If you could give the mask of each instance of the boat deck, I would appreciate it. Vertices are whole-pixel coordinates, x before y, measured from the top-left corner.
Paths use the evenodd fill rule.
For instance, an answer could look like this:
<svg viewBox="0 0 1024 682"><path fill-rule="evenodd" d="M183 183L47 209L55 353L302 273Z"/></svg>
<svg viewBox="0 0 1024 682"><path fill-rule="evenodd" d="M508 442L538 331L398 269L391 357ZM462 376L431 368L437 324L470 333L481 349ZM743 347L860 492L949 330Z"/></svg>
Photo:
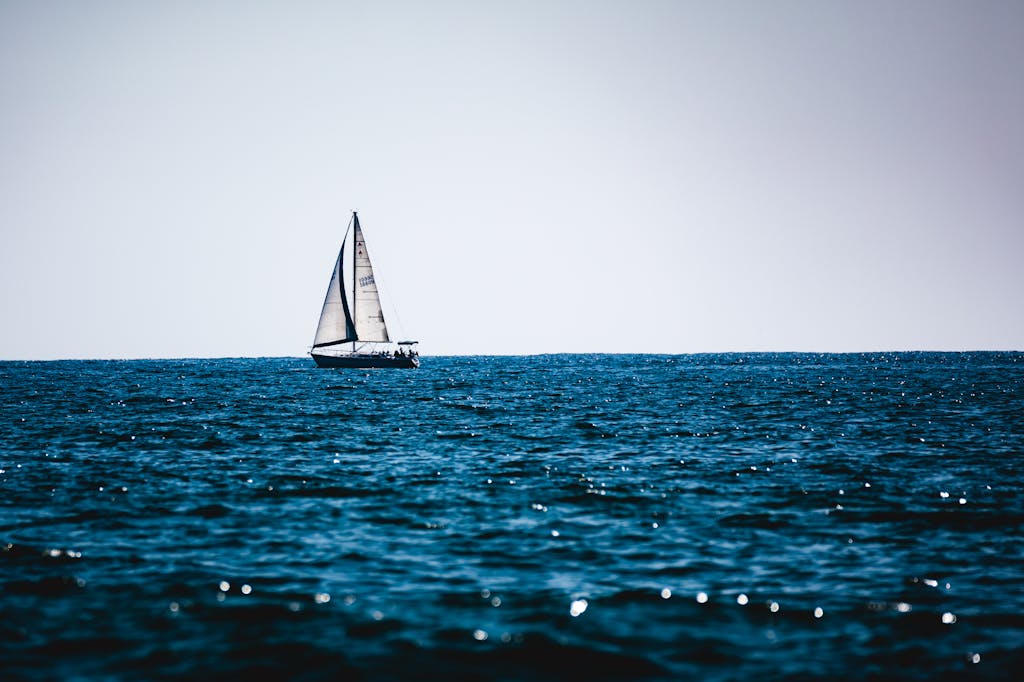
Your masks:
<svg viewBox="0 0 1024 682"><path fill-rule="evenodd" d="M356 354L340 355L324 355L312 352L312 356L318 367L325 368L415 368L419 367L419 358L415 355Z"/></svg>

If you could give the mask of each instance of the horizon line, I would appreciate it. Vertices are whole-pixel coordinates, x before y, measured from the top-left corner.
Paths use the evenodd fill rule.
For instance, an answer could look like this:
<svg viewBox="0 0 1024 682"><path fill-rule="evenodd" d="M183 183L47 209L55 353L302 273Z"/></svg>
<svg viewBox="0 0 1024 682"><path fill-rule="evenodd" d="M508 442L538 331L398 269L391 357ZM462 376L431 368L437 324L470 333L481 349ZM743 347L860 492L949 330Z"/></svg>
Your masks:
<svg viewBox="0 0 1024 682"><path fill-rule="evenodd" d="M714 355L852 355L918 353L951 354L992 353L1024 353L1024 348L975 348L967 349L891 348L886 349L833 351L829 350L745 350L666 352L642 351L553 351L526 353L450 353L418 354L422 358L451 358L455 357L474 358L502 357L519 358L573 355L586 356L653 356L672 357ZM37 358L0 358L0 363L13 362L76 362L96 361L105 362L212 360L310 359L310 355L255 355L165 356L127 356L119 357L109 356Z"/></svg>

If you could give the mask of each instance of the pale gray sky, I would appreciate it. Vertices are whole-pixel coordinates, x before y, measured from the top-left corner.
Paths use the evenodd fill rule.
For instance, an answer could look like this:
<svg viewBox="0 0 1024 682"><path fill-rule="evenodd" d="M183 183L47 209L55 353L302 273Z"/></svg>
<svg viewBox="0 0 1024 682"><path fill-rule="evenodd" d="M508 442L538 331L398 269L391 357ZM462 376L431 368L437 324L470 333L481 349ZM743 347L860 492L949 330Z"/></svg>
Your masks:
<svg viewBox="0 0 1024 682"><path fill-rule="evenodd" d="M0 2L0 358L304 355L311 342L336 251L352 209L358 208L380 281L399 315L404 336L419 338L423 354L511 354L549 352L827 351L1024 348L1024 3L966 1L804 2L543 1L530 2Z"/></svg>

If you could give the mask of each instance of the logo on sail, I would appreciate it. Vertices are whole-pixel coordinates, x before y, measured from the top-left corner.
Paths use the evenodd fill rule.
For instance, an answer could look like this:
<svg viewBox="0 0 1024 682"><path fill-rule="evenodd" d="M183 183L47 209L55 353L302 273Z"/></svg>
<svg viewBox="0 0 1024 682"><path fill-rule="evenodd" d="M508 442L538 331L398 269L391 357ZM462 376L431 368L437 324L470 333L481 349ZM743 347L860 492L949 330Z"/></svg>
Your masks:
<svg viewBox="0 0 1024 682"><path fill-rule="evenodd" d="M372 274L371 275L367 275L359 278L358 282L360 287L366 287L374 283L374 278Z"/></svg>

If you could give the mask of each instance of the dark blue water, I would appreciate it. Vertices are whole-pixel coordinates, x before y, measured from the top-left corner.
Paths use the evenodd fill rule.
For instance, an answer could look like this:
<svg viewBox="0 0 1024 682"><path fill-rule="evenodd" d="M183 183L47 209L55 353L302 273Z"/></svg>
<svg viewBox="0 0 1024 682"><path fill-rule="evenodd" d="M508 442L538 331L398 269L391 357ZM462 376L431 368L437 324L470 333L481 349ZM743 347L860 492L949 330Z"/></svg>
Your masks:
<svg viewBox="0 0 1024 682"><path fill-rule="evenodd" d="M0 678L7 680L209 679L258 674L278 679L477 680L1013 679L1024 667L1024 353L784 355L426 357L420 370L318 370L306 359L0 362Z"/></svg>

